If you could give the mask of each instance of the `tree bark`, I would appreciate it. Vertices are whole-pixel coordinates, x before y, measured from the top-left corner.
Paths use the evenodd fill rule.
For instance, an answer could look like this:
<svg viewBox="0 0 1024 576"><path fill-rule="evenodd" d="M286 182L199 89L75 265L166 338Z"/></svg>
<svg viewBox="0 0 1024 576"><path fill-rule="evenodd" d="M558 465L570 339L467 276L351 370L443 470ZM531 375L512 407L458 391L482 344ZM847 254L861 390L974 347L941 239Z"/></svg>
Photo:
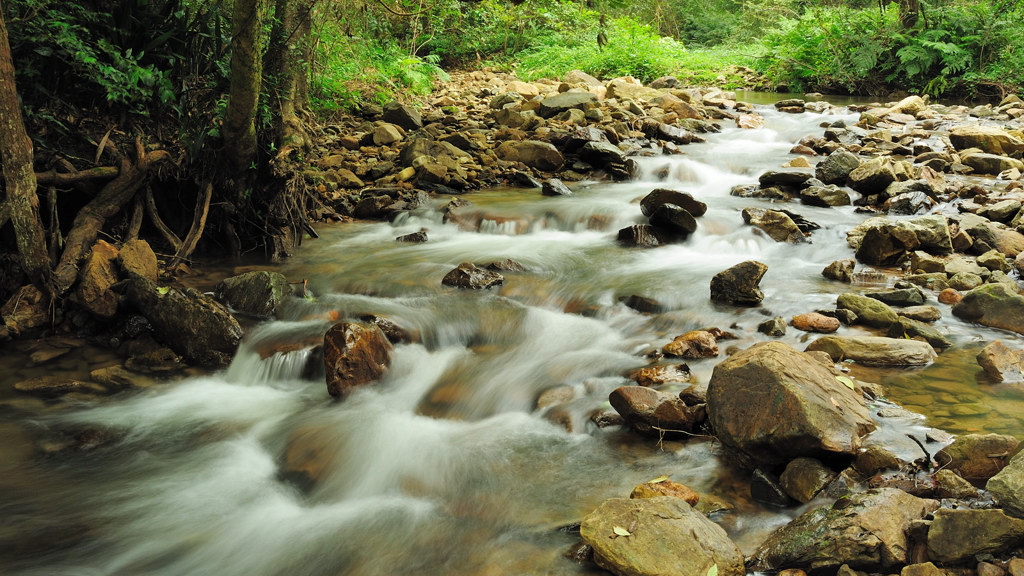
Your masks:
<svg viewBox="0 0 1024 576"><path fill-rule="evenodd" d="M264 0L235 0L233 14L231 77L229 96L222 133L226 153L230 162L236 181L244 181L244 174L255 159L257 148L257 136L255 123L261 87L262 62L260 56L260 40L264 16Z"/></svg>
<svg viewBox="0 0 1024 576"><path fill-rule="evenodd" d="M40 219L36 177L33 168L33 146L25 128L18 99L7 29L2 16L2 5L0 5L0 159L6 192L3 210L13 224L21 265L34 284L44 293L51 292L51 270L46 247L45 233Z"/></svg>
<svg viewBox="0 0 1024 576"><path fill-rule="evenodd" d="M305 93L299 89L307 72L304 62L304 48L308 43L311 26L311 14L315 0L275 0L275 11L268 49L264 62L265 80L274 114L275 141L279 149L302 149L308 146L308 137L302 127L298 115L304 104L300 97Z"/></svg>

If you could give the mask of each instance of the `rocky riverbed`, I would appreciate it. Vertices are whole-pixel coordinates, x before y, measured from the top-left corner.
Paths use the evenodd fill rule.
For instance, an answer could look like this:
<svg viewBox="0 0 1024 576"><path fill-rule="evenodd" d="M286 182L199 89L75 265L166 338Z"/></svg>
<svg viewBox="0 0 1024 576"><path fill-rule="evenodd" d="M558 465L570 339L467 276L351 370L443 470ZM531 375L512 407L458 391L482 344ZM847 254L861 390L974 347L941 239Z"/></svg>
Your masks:
<svg viewBox="0 0 1024 576"><path fill-rule="evenodd" d="M808 210L855 210L864 220L844 231L851 257L834 260L817 272L838 296L830 307L810 306L788 317L770 315L751 326L745 312L766 308L762 282L770 266L753 259L720 268L696 297L742 318L728 325L696 325L628 355L635 366L597 384L548 386L529 409L568 434L621 429L651 443L713 437L728 464L740 471L755 505L803 512L771 532L745 555L718 522L731 513L714 494L656 476L560 527L580 542L555 562L622 575L809 574L1024 574L1024 462L1017 437L999 434L947 434L935 429L911 437L911 455L878 432L900 408L883 402L887 391L870 377L878 369L901 370L930 365L954 345L947 328L951 322L992 328L976 359L987 385L1024 384L1024 301L1019 280L1024 261L1022 100L1009 96L997 105L944 106L916 96L852 108L856 121L817 96L776 102L773 112L820 117L819 129L794 143L786 163L758 174L757 182L731 186L730 195L750 201L734 218L771 243L799 246L815 242L823 226L799 214ZM626 77L603 83L578 72L560 81L525 83L507 75L476 71L440 91L421 108L395 103L326 127L303 178L321 194L320 220L396 220L436 205L441 224L476 233L494 226L518 235L536 225L527 219L503 219L473 204L473 191L495 185L536 190L537 196L566 197L592 183L632 179L646 159L687 154L688 147L723 129L765 130L765 113L722 90L684 88L668 77L646 86ZM297 355L299 377L317 381L320 397L365 402L360 392L407 370L395 356L411 348L444 349L439 336L378 304L317 308L296 319L292 312L317 298L300 280L269 269L226 278L205 292L167 281L145 242L99 242L84 265L75 305L65 325L92 332L89 341L125 355L100 369L12 381L2 397L13 421L104 403L176 380L188 365L214 370L230 364L247 334L253 342L247 352L264 359ZM610 236L624 250L640 252L687 244L707 222L708 201L684 187L667 185L644 192L635 206L636 221L619 228L614 217L590 215L580 226ZM277 475L311 495L325 489L334 463L324 427L298 428L271 443L280 454ZM41 367L58 363L83 341L63 337L30 342L51 319L38 293L27 287L1 309L7 333ZM92 423L27 435L33 447L14 466L122 445L127 438L114 426ZM436 280L463 303L535 272L528 261L501 259L458 263ZM636 291L603 308L623 306L642 319L673 309L671 304ZM51 550L34 535L4 534L15 559L33 573L32 550ZM477 327L465 347L483 354L503 344L503 323ZM299 337L252 338L273 318L315 323ZM442 385L429 396L434 407L457 403L466 391ZM602 314L593 303L563 302L561 311L584 318ZM396 236L400 244L431 245L431 229ZM430 492L431 488L406 480L402 493ZM479 521L486 513L461 511Z"/></svg>

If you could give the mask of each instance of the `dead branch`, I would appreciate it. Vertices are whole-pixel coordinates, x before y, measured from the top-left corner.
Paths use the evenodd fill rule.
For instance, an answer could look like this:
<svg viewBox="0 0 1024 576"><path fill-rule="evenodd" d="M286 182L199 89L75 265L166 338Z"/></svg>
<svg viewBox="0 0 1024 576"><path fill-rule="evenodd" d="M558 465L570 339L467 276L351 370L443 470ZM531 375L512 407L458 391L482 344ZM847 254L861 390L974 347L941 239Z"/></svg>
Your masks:
<svg viewBox="0 0 1024 576"><path fill-rule="evenodd" d="M188 258L195 249L204 231L213 192L213 186L212 182L207 182L201 195L197 197L197 203L190 229L181 245L177 250L175 256L170 265L172 267L176 266L179 262Z"/></svg>
<svg viewBox="0 0 1024 576"><path fill-rule="evenodd" d="M70 172L58 172L55 170L50 170L45 172L35 173L37 184L44 185L65 186L81 182L93 180L109 180L117 177L120 172L120 168L116 167L95 167L86 170Z"/></svg>
<svg viewBox="0 0 1024 576"><path fill-rule="evenodd" d="M150 220L176 252L181 249L182 241L177 235L162 219L158 212L153 194L151 189L146 189L145 202L146 213Z"/></svg>

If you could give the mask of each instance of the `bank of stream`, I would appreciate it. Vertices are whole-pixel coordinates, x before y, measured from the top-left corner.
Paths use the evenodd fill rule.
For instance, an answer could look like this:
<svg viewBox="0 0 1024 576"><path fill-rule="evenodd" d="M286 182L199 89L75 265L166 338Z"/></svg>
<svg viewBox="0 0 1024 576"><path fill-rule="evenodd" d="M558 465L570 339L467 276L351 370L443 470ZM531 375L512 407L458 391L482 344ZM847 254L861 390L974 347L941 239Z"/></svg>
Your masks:
<svg viewBox="0 0 1024 576"><path fill-rule="evenodd" d="M589 419L632 370L648 364L644 355L689 330L716 325L739 337L722 345L737 350L768 339L756 326L768 318L835 308L837 294L885 286L892 278L848 285L825 279L820 271L832 261L853 257L845 233L866 218L853 207L788 206L821 227L804 243L776 242L742 221L741 209L770 202L729 195L734 186L756 183L759 175L786 162L799 138L821 132L822 121L856 122L858 115L840 107L827 114L788 114L758 105L767 125L757 131L728 127L677 155L637 158L639 172L631 182L579 182L568 197L542 197L536 189L495 189L464 194L481 225L468 230L444 219L445 195L390 222L360 222L326 225L282 264L258 266L306 283L307 297L288 299L278 320L252 323L230 367L107 397L72 396L53 402L11 396L0 398L5 439L0 482L4 573L27 575L85 574L218 575L544 574L561 575L604 573L564 556L580 538L569 528L606 498L626 496L638 484L665 474L724 505L714 516L746 554L805 507L773 508L750 500L749 473L734 465L711 436L667 441L641 437L620 426L600 428ZM892 450L916 457L906 434L922 438L930 426L952 433L996 432L1021 436L1021 388L987 383L974 357L982 345L997 338L1019 347L1018 335L963 322L928 294L944 315L938 325L953 344L929 367L909 369L850 367L855 377L883 384L887 397L871 407ZM386 378L340 402L329 398L311 347L262 355L284 343L315 342L337 319L369 314L387 317L414 335L414 343L399 344ZM709 206L696 232L685 241L648 250L617 244L616 230L645 221L637 201L657 186L684 189ZM747 259L767 263L761 306L741 307L711 303L708 286L713 275ZM505 260L519 261L526 271L506 273L502 287L470 292L441 285L441 277L460 263ZM4 349L4 379L22 380L42 371L91 369L113 360L85 348L65 357L59 366L27 367L24 343ZM706 386L718 357L686 361L699 386ZM633 294L656 300L661 312L641 313L620 302ZM536 404L543 391L565 389L557 414ZM812 336L791 328L778 339L801 349ZM424 244L399 243L394 238L423 230L429 238ZM918 413L876 417L892 401ZM864 327L842 326L840 335L868 334Z"/></svg>

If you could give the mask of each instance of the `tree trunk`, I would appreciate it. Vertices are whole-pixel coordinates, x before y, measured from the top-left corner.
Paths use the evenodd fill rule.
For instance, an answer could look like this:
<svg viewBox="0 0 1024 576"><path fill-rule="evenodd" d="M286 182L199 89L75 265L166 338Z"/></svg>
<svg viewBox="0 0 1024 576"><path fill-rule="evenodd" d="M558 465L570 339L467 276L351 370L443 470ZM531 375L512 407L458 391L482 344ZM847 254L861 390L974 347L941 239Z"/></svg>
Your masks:
<svg viewBox="0 0 1024 576"><path fill-rule="evenodd" d="M231 77L229 96L222 132L223 141L236 181L243 181L245 173L255 159L257 148L257 137L255 123L261 87L262 62L260 56L260 40L264 16L264 0L235 0L233 14Z"/></svg>
<svg viewBox="0 0 1024 576"><path fill-rule="evenodd" d="M0 5L0 156L6 193L2 212L6 213L13 225L21 264L31 280L44 294L51 291L51 271L43 227L40 219L36 180L33 168L33 144L26 131L20 109L15 82L13 65L6 26L2 16L2 5Z"/></svg>
<svg viewBox="0 0 1024 576"><path fill-rule="evenodd" d="M279 150L294 149L305 149L308 145L308 137L302 127L298 115L304 104L299 98L304 92L300 91L301 82L307 74L304 57L304 47L308 42L311 26L311 13L315 0L276 0L274 20L267 53L264 62L265 80L274 115L275 141Z"/></svg>
<svg viewBox="0 0 1024 576"><path fill-rule="evenodd" d="M918 22L920 14L920 5L919 0L898 0L899 10L899 14L901 25L906 29L912 28Z"/></svg>

